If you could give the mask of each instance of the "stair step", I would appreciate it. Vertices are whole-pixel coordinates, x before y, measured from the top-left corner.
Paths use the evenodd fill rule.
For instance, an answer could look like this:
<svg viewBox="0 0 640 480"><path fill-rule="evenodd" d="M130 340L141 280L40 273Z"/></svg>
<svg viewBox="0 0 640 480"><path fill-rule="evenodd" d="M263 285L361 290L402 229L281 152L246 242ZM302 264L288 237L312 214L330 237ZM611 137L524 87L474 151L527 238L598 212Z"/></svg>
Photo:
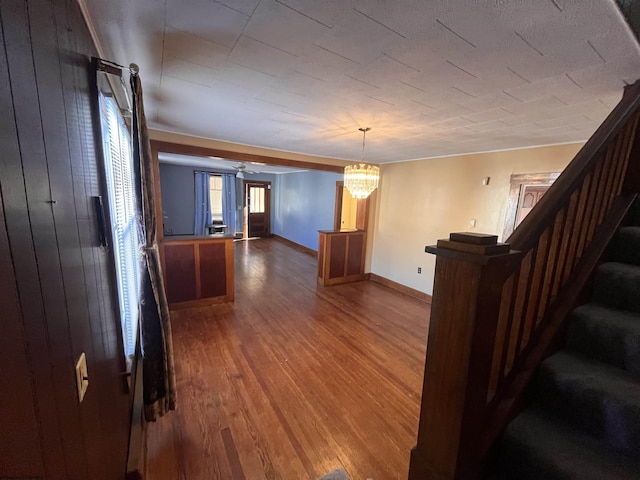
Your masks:
<svg viewBox="0 0 640 480"><path fill-rule="evenodd" d="M623 310L627 310L640 313L640 266L616 262L608 262L599 266L595 277L592 297L594 302Z"/></svg>
<svg viewBox="0 0 640 480"><path fill-rule="evenodd" d="M570 353L562 351L543 361L536 379L536 395L540 405L544 406L552 414L563 418L604 441L613 449L640 454L640 382L623 370Z"/></svg>
<svg viewBox="0 0 640 480"><path fill-rule="evenodd" d="M569 350L587 355L595 359L626 370L640 379L640 314L618 310L596 304L589 303L579 307L571 314L567 346Z"/></svg>
<svg viewBox="0 0 640 480"><path fill-rule="evenodd" d="M531 410L524 412L508 425L501 445L500 466L503 478L522 480L565 480L569 479L592 480L638 480L640 476L640 462L637 457L628 456L609 449L600 441L579 431L564 423L558 422L542 413Z"/></svg>
<svg viewBox="0 0 640 480"><path fill-rule="evenodd" d="M610 249L612 257L616 262L627 263L636 265L640 265L640 226L626 226L619 229L614 238Z"/></svg>

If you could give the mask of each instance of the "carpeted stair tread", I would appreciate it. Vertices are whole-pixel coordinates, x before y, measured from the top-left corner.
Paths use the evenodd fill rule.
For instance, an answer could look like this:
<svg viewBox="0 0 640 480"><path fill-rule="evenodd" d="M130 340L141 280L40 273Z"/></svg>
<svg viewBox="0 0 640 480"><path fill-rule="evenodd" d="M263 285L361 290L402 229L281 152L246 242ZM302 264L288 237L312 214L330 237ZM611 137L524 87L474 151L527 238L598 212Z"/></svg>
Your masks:
<svg viewBox="0 0 640 480"><path fill-rule="evenodd" d="M623 310L628 310L640 313L640 266L616 262L608 262L602 264L598 267L594 282L593 293L592 298L594 302Z"/></svg>
<svg viewBox="0 0 640 480"><path fill-rule="evenodd" d="M509 424L502 442L501 461L501 478L517 480L565 480L569 479L584 480L638 480L640 476L640 462L637 457L628 456L612 450L595 438L584 434L568 425L554 420L539 412L531 410L524 412Z"/></svg>
<svg viewBox="0 0 640 480"><path fill-rule="evenodd" d="M567 348L572 351L578 352L625 370L640 378L640 314L619 310L593 303L589 303L579 307L572 313L569 325Z"/></svg>
<svg viewBox="0 0 640 480"><path fill-rule="evenodd" d="M613 448L622 451L640 453L640 382L624 370L574 354L562 350L544 361L539 370L536 382L536 396L538 403L548 409L550 413L580 426L584 431L600 438Z"/></svg>
<svg viewBox="0 0 640 480"><path fill-rule="evenodd" d="M640 265L640 226L626 226L619 229L614 238L612 243L611 252L612 260L623 263L627 263L636 265Z"/></svg>

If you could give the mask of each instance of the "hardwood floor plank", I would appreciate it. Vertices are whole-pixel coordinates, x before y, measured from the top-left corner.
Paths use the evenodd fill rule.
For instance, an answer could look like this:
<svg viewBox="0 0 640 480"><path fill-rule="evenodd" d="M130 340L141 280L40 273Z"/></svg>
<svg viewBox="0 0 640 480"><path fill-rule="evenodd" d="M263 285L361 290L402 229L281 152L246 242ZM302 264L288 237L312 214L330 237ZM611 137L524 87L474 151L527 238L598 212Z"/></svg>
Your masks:
<svg viewBox="0 0 640 480"><path fill-rule="evenodd" d="M235 243L236 303L172 311L179 400L178 410L148 427L148 480L183 479L316 479L335 468L344 468L353 479L402 479L407 478L409 453L416 439L430 305L371 281L323 288L316 285L316 258L276 239L263 239Z"/></svg>

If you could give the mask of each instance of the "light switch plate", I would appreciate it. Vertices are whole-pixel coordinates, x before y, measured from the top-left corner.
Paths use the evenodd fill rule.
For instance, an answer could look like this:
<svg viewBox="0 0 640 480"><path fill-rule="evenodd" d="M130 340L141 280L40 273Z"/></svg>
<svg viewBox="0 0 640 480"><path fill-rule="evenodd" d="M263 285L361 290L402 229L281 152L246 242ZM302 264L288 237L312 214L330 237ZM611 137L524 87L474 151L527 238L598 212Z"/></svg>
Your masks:
<svg viewBox="0 0 640 480"><path fill-rule="evenodd" d="M75 366L76 379L78 394L79 402L82 402L83 400L89 384L87 366L85 353L83 352L80 356Z"/></svg>

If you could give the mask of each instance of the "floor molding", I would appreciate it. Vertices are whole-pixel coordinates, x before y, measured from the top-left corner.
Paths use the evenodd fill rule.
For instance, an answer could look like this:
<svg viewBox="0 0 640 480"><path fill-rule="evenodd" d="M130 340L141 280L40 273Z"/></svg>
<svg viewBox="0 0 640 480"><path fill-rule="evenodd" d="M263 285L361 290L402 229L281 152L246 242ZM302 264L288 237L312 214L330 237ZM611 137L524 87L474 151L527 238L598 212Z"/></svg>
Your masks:
<svg viewBox="0 0 640 480"><path fill-rule="evenodd" d="M428 294L396 282L386 278L373 273L368 273L368 280L381 284L399 292L403 293L423 301L427 303L431 304L432 300L432 296Z"/></svg>
<svg viewBox="0 0 640 480"><path fill-rule="evenodd" d="M284 242L292 246L305 253L315 256L317 256L317 251L286 238L276 234L272 234L273 238Z"/></svg>

